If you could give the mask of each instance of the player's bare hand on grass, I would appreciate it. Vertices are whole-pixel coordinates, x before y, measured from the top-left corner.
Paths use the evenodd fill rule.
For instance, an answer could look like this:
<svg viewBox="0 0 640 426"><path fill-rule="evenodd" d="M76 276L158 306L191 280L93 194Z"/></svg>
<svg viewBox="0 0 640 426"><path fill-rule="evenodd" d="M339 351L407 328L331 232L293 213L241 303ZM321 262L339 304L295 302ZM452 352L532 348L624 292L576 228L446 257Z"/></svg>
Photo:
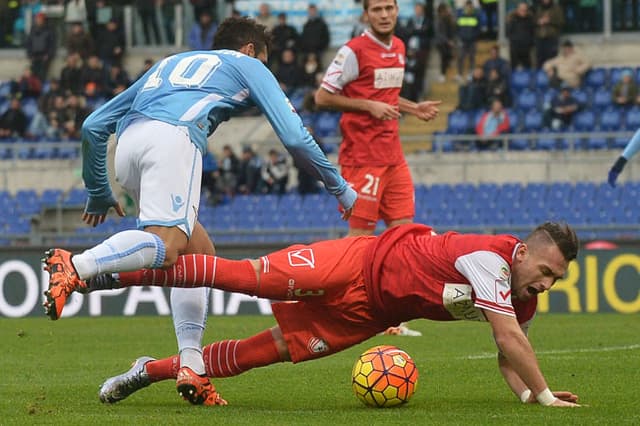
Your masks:
<svg viewBox="0 0 640 426"><path fill-rule="evenodd" d="M559 399L557 399L549 406L554 407L581 407L581 405L572 402L566 401Z"/></svg>
<svg viewBox="0 0 640 426"><path fill-rule="evenodd" d="M383 102L375 101L370 101L369 105L369 111L372 116L380 120L388 120L399 119L401 115L398 107Z"/></svg>
<svg viewBox="0 0 640 426"><path fill-rule="evenodd" d="M443 102L441 101L425 101L417 104L417 109L415 115L418 118L425 121L429 121L437 117L439 110L438 106Z"/></svg>
<svg viewBox="0 0 640 426"><path fill-rule="evenodd" d="M90 226L95 227L100 224L104 223L109 209L113 207L118 215L121 217L125 217L125 213L119 202L111 195L104 197L97 197L89 195L82 217L83 222Z"/></svg>
<svg viewBox="0 0 640 426"><path fill-rule="evenodd" d="M557 399L568 402L575 403L578 401L578 396L568 391L555 391L557 392L553 392L553 394Z"/></svg>

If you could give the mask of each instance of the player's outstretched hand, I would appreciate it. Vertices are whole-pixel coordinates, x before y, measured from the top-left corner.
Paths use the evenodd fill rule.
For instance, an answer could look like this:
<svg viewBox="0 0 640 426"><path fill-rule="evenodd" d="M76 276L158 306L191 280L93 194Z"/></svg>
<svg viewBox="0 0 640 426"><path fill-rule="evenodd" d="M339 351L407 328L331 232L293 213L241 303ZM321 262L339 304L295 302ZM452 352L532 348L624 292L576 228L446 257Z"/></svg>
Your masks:
<svg viewBox="0 0 640 426"><path fill-rule="evenodd" d="M616 184L616 181L620 173L613 169L611 169L608 173L608 182L610 185L610 186L615 188Z"/></svg>
<svg viewBox="0 0 640 426"><path fill-rule="evenodd" d="M557 399L568 402L575 403L578 401L578 396L568 391L556 391L552 393Z"/></svg>
<svg viewBox="0 0 640 426"><path fill-rule="evenodd" d="M399 119L401 115L398 107L383 102L375 101L369 101L369 113L375 118L381 120L390 120Z"/></svg>
<svg viewBox="0 0 640 426"><path fill-rule="evenodd" d="M615 187L617 179L619 175L623 170L627 162L627 158L620 156L611 168L608 174L608 183L613 187Z"/></svg>
<svg viewBox="0 0 640 426"><path fill-rule="evenodd" d="M559 399L557 399L549 406L554 407L579 407L582 406L578 404L573 402L566 401Z"/></svg>
<svg viewBox="0 0 640 426"><path fill-rule="evenodd" d="M105 221L109 208L113 207L118 215L122 217L125 216L125 212L119 202L111 195L104 197L97 197L89 195L82 217L83 222L95 228L99 224L101 224Z"/></svg>
<svg viewBox="0 0 640 426"><path fill-rule="evenodd" d="M443 102L441 101L424 101L417 104L417 108L416 117L420 119L425 121L429 121L437 117L439 110L438 106Z"/></svg>
<svg viewBox="0 0 640 426"><path fill-rule="evenodd" d="M336 196L340 205L339 208L343 220L348 220L351 216L356 201L358 196L357 192L351 187L347 187L345 191L340 194Z"/></svg>

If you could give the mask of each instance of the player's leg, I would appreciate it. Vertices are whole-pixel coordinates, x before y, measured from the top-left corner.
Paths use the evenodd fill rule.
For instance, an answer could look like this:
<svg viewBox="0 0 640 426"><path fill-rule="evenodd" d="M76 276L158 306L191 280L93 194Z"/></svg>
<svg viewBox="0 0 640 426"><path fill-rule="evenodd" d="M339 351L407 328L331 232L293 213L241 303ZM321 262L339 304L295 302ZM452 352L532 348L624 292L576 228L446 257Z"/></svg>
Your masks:
<svg viewBox="0 0 640 426"><path fill-rule="evenodd" d="M51 274L45 307L53 320L60 316L67 297L74 291L85 287L84 280L103 273L169 266L186 249L195 221L199 198L200 173L202 161L200 153L190 141L186 130L162 122L147 120L140 120L127 127L119 139L115 157L116 178L129 193L139 207L139 227L146 230L129 230L117 233L100 244L82 253L73 256L65 250L53 249L48 252L46 268ZM197 197L193 197L195 185L198 191ZM170 173L177 169L179 173Z"/></svg>
<svg viewBox="0 0 640 426"><path fill-rule="evenodd" d="M353 212L349 220L349 231L347 236L352 236L373 235L379 216L380 195L382 194L382 188L380 187L381 177L386 169L386 167L348 167L344 166L341 171L344 178L358 193L358 202L355 204Z"/></svg>
<svg viewBox="0 0 640 426"><path fill-rule="evenodd" d="M410 170L407 164L390 167L382 177L383 194L380 206L380 216L385 222L388 228L408 223L412 223L415 215L415 191Z"/></svg>
<svg viewBox="0 0 640 426"><path fill-rule="evenodd" d="M307 245L295 245L254 260L230 260L215 256L191 255L180 256L175 266L168 269L144 270L119 274L119 287L144 285L175 286L185 288L207 286L233 292L239 292L255 296L277 300L305 300L309 298L322 301L339 293L355 279L361 271L364 252L374 237L359 237L325 241Z"/></svg>

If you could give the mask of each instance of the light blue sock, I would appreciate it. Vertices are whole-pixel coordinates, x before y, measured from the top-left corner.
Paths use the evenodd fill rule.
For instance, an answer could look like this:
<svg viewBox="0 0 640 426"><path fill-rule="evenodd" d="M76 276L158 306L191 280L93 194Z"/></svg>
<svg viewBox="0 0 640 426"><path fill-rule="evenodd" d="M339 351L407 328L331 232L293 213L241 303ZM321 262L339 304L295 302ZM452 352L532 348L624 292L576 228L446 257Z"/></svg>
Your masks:
<svg viewBox="0 0 640 426"><path fill-rule="evenodd" d="M204 362L202 356L202 340L206 323L210 288L198 288L188 289L172 288L171 293L171 308L180 357L180 367L188 367L197 374L202 375L206 373Z"/></svg>
<svg viewBox="0 0 640 426"><path fill-rule="evenodd" d="M145 268L158 268L163 264L165 257L165 245L161 238L154 234L138 230L127 230L116 234L92 248L72 257L72 261L81 279L86 279L102 273L133 271Z"/></svg>

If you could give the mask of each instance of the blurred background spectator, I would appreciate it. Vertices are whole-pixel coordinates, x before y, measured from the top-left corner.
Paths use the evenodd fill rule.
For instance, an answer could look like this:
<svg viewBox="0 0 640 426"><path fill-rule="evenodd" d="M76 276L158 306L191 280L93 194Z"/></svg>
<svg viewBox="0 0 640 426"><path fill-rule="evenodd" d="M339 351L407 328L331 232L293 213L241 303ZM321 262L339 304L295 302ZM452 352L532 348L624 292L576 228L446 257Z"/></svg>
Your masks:
<svg viewBox="0 0 640 426"><path fill-rule="evenodd" d="M476 126L476 134L481 137L476 142L477 149L481 150L494 149L499 146L499 140L490 138L510 131L510 122L509 117L502 103L499 99L493 99L489 110L483 113Z"/></svg>
<svg viewBox="0 0 640 426"><path fill-rule="evenodd" d="M541 0L538 5L535 16L536 28L535 32L536 64L538 68L542 67L546 61L554 57L558 54L558 50L559 38L565 22L563 12L560 6L554 3L554 0Z"/></svg>
<svg viewBox="0 0 640 426"><path fill-rule="evenodd" d="M48 72L51 62L55 55L57 44L55 32L47 25L47 19L45 13L36 13L34 24L25 42L26 53L31 62L31 69L36 76L42 81L46 80L48 76Z"/></svg>
<svg viewBox="0 0 640 426"><path fill-rule="evenodd" d="M571 87L567 85L563 85L560 91L551 101L550 109L545 112L545 124L554 130L560 130L568 128L572 123L574 114L580 109L580 105L576 98L572 96Z"/></svg>
<svg viewBox="0 0 640 426"><path fill-rule="evenodd" d="M9 107L0 117L0 138L21 137L25 136L28 124L28 119L22 107L19 97L11 98Z"/></svg>
<svg viewBox="0 0 640 426"><path fill-rule="evenodd" d="M300 44L300 50L305 56L310 53L314 53L322 60L324 53L330 45L330 36L327 24L320 14L316 5L312 3L307 7L307 21L304 23L301 36L299 40Z"/></svg>
<svg viewBox="0 0 640 426"><path fill-rule="evenodd" d="M558 55L544 63L543 69L547 74L552 86L558 86L565 83L574 88L579 87L582 83L582 79L590 67L590 62L585 58L583 54L575 49L573 43L569 40L564 40L561 51Z"/></svg>
<svg viewBox="0 0 640 426"><path fill-rule="evenodd" d="M264 161L261 173L263 184L262 192L272 194L282 195L286 193L288 181L289 181L289 166L286 155L281 154L277 149L270 149L266 161Z"/></svg>
<svg viewBox="0 0 640 426"><path fill-rule="evenodd" d="M626 69L622 72L620 80L614 86L612 90L612 100L615 105L624 107L632 105L638 101L638 87L633 78L633 73L630 69Z"/></svg>
<svg viewBox="0 0 640 426"><path fill-rule="evenodd" d="M208 50L212 47L215 34L217 30L217 25L213 20L213 14L207 10L201 11L197 22L194 23L189 33L188 42L189 47L193 50Z"/></svg>
<svg viewBox="0 0 640 426"><path fill-rule="evenodd" d="M529 9L528 2L521 1L515 10L511 11L508 16L506 22L506 35L509 40L509 49L511 65L513 69L523 68L528 70L532 65L532 50L535 44L535 34L536 26L534 18Z"/></svg>

